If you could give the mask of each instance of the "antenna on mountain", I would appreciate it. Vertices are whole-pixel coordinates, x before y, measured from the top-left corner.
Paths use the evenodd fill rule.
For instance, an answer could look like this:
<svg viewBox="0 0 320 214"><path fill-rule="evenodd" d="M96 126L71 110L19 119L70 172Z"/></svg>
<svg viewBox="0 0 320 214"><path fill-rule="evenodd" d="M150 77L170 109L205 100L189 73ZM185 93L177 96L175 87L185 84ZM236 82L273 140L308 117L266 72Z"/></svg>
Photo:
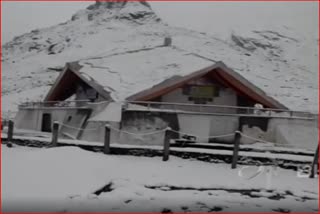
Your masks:
<svg viewBox="0 0 320 214"><path fill-rule="evenodd" d="M171 46L172 42L172 38L170 37L165 37L164 42L164 46Z"/></svg>

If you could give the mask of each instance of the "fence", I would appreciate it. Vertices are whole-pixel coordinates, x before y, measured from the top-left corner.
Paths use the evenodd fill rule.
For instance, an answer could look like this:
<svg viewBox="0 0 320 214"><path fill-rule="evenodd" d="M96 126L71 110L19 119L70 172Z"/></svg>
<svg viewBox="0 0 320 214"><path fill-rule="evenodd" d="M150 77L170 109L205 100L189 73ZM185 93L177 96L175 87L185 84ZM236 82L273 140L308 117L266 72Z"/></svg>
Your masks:
<svg viewBox="0 0 320 214"><path fill-rule="evenodd" d="M173 130L169 127L165 128L165 129L147 133L134 133L117 129L107 124L105 128L104 142L103 151L106 155L111 153L110 144L110 134L111 130L118 131L116 132L121 132L132 135L140 135L138 136L152 135L160 133L164 133L165 137L163 147L163 154L162 161L169 161L170 149L170 142L172 134L173 133L186 134L190 136L190 134L186 133L178 132L180 131ZM223 135L215 136L195 136L201 138L219 138L229 136L234 136L234 144L232 157L231 168L236 170L239 157L240 143L241 137L252 139L262 142L273 143L273 142L262 141L261 139L257 139L250 136L246 135L239 131L234 132L236 133L231 133ZM58 146L59 126L66 126L68 125L57 123L59 122L54 122L52 132L51 145L55 147ZM8 127L7 138L7 144L10 148L13 140L14 127L14 123L11 119L7 123ZM315 166L318 166L318 155L319 145L316 150L314 155L314 159L311 166L312 172L310 175L310 179L315 177ZM81 129L79 128L68 126L75 129ZM2 126L4 121L2 121Z"/></svg>

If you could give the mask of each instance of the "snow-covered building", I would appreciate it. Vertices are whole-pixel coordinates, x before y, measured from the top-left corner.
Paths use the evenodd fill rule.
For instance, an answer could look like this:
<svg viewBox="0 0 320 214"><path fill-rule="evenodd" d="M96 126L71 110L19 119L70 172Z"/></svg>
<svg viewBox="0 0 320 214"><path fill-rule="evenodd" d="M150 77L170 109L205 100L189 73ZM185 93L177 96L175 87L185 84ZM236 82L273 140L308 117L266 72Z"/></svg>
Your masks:
<svg viewBox="0 0 320 214"><path fill-rule="evenodd" d="M98 142L104 142L104 126L109 123L112 127L111 140L116 143L123 143L161 145L163 141L163 132L156 132L169 126L174 130L194 136L197 142L218 142L233 143L233 136L229 136L215 139L214 136L229 134L239 130L253 137L281 144L301 146L301 131L316 137L317 128L315 116L309 113L292 111L275 99L269 96L257 86L238 73L229 68L222 62L213 63L196 56L179 56L179 58L166 58L166 65L172 65L166 68L154 59L160 59L165 57L165 51L160 56L158 50L150 50L150 54L143 58L139 58L143 64L136 65L137 61L123 58L128 75L125 79L120 77L114 78L119 74L112 71L117 64L103 65L99 67L86 63L81 64L77 62L67 63L46 96L43 103L25 103L20 106L16 119L17 128L28 129L46 132L50 132L54 121L60 122L60 137ZM146 71L158 70L163 68L163 73L157 77L147 79L142 75ZM242 139L243 143L252 143L256 141ZM174 138L180 139L183 134L176 133ZM312 147L316 144L316 140L307 143ZM256 104L263 105L263 109L254 108ZM154 132L156 134L143 136L140 134ZM288 131L299 130L293 134L288 135ZM136 133L138 135L131 135L126 132ZM186 71L181 71L181 67L185 67ZM132 53L130 57L137 57Z"/></svg>
<svg viewBox="0 0 320 214"><path fill-rule="evenodd" d="M229 68L221 62L218 62L213 65L206 67L187 75L183 76L175 75L166 79L150 88L145 89L141 86L142 91L132 94L128 93L129 96L124 99L132 102L141 101L167 103L190 104L214 105L248 107L254 107L255 103L260 103L265 107L285 110L287 108L276 100L266 95L263 91L240 75ZM72 95L74 101L88 100L92 102L110 101L120 101L114 99L111 93L113 92L109 86L100 84L103 80L100 78L108 78L108 76L102 76L99 71L87 72L89 68L82 69L83 67L77 63L68 63L47 95L44 101L49 102L68 100ZM239 109L223 109L232 113ZM139 76L137 79L133 79L132 82L139 81ZM178 106L180 109L182 106Z"/></svg>

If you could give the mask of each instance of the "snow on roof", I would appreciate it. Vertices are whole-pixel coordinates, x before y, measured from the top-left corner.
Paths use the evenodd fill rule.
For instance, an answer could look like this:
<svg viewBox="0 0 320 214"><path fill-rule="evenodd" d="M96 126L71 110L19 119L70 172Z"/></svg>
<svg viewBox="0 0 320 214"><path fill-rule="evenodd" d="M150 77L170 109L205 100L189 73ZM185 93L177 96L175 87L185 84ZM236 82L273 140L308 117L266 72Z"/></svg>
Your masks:
<svg viewBox="0 0 320 214"><path fill-rule="evenodd" d="M83 67L81 68L80 73L89 76L88 80L93 80L100 85L104 87L106 91L111 91L111 95L114 100L120 101L125 100L128 96L148 88L176 75L186 75L203 68L212 65L212 61L207 60L187 54L172 47L167 47L158 46L145 50L143 49L116 55L106 58L86 60L79 62Z"/></svg>
<svg viewBox="0 0 320 214"><path fill-rule="evenodd" d="M212 65L219 65L215 61L197 54L190 54L185 51L175 47L154 46L135 50L125 51L126 52L112 54L105 57L97 57L93 59L80 61L82 67L79 72L84 77L89 81L92 81L103 87L107 92L111 92L111 97L116 101L121 101L126 99L132 95L140 92L146 90L150 91L150 88L157 90L154 86L166 80L170 80L174 77L181 76L193 75L194 72L199 71L199 73L203 69L208 68L213 69ZM239 73L229 70L231 71L224 71L239 81L239 78L246 82L241 87L251 86L252 89L244 88L243 90L249 90L263 100L267 99L266 103L262 102L268 106L274 108L287 108L275 100L268 97L265 93L245 79L242 75L236 75ZM221 66L226 70L228 68L221 62Z"/></svg>

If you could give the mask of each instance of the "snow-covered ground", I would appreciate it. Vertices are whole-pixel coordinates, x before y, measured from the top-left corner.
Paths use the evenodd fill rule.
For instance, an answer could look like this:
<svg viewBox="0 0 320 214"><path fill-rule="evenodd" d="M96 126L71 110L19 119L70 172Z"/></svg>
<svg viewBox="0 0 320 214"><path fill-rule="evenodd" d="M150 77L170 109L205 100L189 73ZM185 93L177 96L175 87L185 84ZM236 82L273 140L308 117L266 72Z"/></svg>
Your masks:
<svg viewBox="0 0 320 214"><path fill-rule="evenodd" d="M318 179L298 178L296 172L291 170L277 169L271 179L267 179L266 172L252 179L246 177L253 175L257 168L252 166L243 170L243 177L239 176L239 169L231 170L230 165L209 163L192 160L186 160L171 156L169 162L163 162L160 157L149 158L145 157L107 155L86 151L76 147L66 147L43 149L14 146L12 149L2 145L2 201L3 211L147 211L166 212L173 211L177 212L184 211L257 211L318 211ZM104 187L104 191L99 191Z"/></svg>

